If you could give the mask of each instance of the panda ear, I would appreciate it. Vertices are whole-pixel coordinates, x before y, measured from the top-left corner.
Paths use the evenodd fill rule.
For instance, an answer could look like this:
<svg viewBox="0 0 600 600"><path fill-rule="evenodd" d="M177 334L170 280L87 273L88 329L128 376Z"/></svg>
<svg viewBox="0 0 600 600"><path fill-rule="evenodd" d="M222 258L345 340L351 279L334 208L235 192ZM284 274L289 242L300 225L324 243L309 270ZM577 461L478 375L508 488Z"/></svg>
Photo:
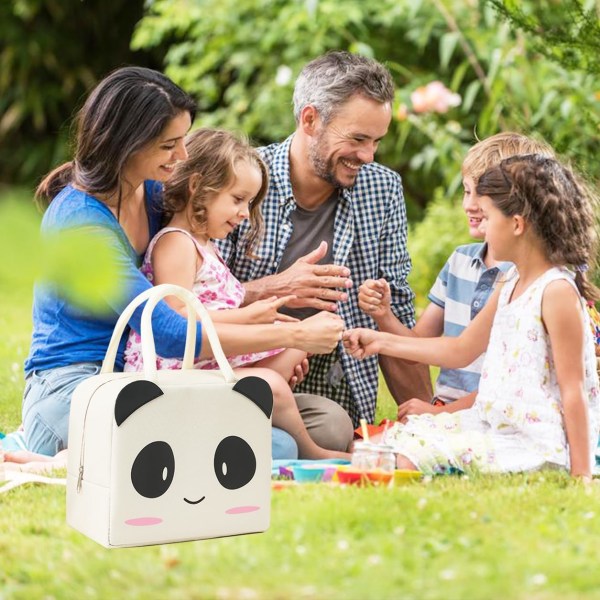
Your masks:
<svg viewBox="0 0 600 600"><path fill-rule="evenodd" d="M273 409L273 396L272 391L268 383L263 379L253 376L249 376L241 379L234 385L233 390L243 395L256 404L263 412L270 419Z"/></svg>
<svg viewBox="0 0 600 600"><path fill-rule="evenodd" d="M118 427L138 409L158 397L163 395L163 391L155 383L145 380L137 380L126 385L119 393L115 402L115 419Z"/></svg>

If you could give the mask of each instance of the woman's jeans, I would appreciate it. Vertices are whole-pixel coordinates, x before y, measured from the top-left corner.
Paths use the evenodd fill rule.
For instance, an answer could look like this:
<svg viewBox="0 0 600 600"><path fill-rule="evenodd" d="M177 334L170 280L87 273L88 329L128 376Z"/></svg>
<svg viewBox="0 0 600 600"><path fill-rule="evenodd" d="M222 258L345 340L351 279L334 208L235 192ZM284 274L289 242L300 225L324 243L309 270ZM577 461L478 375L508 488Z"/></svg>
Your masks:
<svg viewBox="0 0 600 600"><path fill-rule="evenodd" d="M99 373L102 363L80 363L52 369L32 372L27 376L23 401L23 424L27 450L51 456L66 448L68 443L68 430L71 399L74 390L81 381ZM272 450L274 459L297 458L297 446L293 438L283 430L272 428Z"/></svg>
<svg viewBox="0 0 600 600"><path fill-rule="evenodd" d="M81 381L99 373L101 366L100 362L88 362L50 369L33 371L26 377L23 401L23 424L27 449L31 451L51 456L67 447L69 418L71 399L74 390Z"/></svg>

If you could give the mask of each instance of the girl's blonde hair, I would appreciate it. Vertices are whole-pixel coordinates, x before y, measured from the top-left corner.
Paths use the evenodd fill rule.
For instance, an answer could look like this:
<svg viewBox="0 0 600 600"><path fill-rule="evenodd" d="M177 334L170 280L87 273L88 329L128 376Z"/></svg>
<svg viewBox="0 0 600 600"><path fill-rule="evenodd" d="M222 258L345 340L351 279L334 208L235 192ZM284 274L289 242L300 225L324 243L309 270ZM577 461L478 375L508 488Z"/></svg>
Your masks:
<svg viewBox="0 0 600 600"><path fill-rule="evenodd" d="M506 216L520 215L528 221L543 244L549 261L556 265L571 266L575 271L575 281L582 296L589 301L600 300L600 292L587 276L588 269L593 270L596 265L598 239L597 230L597 199L591 188L569 169L556 160L535 154L510 157L504 160L481 175L476 187L477 195L488 196L496 207Z"/></svg>
<svg viewBox="0 0 600 600"><path fill-rule="evenodd" d="M268 172L265 164L256 151L244 137L239 137L227 131L207 128L202 128L193 132L186 137L185 143L189 159L177 164L172 176L165 184L163 197L165 217L168 221L174 214L183 210L191 203L193 216L192 229L193 233L206 233L206 208L207 202L235 183L236 169L239 162L246 162L257 167L261 171L262 182L259 192L250 204L249 215L250 228L245 250L247 256L254 257L253 252L262 237L263 229L263 220L260 205L266 194L268 186Z"/></svg>
<svg viewBox="0 0 600 600"><path fill-rule="evenodd" d="M509 131L495 134L476 143L468 151L462 165L462 171L463 177L470 177L476 182L483 173L490 168L497 165L503 160L512 156L520 155L537 154L551 158L555 157L555 153L550 146L543 142L516 132Z"/></svg>

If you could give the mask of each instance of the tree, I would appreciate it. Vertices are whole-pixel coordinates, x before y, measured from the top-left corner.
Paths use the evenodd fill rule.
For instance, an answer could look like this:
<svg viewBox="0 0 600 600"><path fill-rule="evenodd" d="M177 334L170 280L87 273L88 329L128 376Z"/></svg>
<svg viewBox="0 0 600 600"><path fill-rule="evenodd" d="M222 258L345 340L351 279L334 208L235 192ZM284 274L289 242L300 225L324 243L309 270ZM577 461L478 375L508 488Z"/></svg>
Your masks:
<svg viewBox="0 0 600 600"><path fill-rule="evenodd" d="M524 3L513 0L489 0L499 13L514 26L529 34L537 51L549 58L561 64L568 70L579 70L596 74L600 73L600 3L596 0L541 0L535 3Z"/></svg>
<svg viewBox="0 0 600 600"><path fill-rule="evenodd" d="M293 83L303 65L316 56L331 49L343 49L372 56L388 65L397 85L393 122L379 149L378 160L402 174L410 222L414 225L424 217L423 226L412 227L409 238L417 278L432 279L454 247L465 238L464 222L458 202L461 185L461 163L470 144L502 130L514 130L546 140L585 172L595 173L600 113L596 78L585 69L570 69L540 53L534 37L512 26L488 0L381 0L372 3L361 0L211 0L154 0L134 34L133 46L142 50L170 41L165 60L167 74L196 96L201 106L196 124L245 130L258 144L284 139L294 128L291 106ZM460 104L443 113L420 111L419 89L437 80L460 98ZM539 3L532 0L517 3L529 15ZM554 18L560 22L562 2L553 1ZM415 288L424 293L432 281L419 281Z"/></svg>
<svg viewBox="0 0 600 600"><path fill-rule="evenodd" d="M165 58L167 74L198 98L200 108L197 124L245 130L258 144L282 139L294 129L291 104L293 81L306 61L330 49L344 49L372 56L388 65L399 87L394 108L396 117L378 152L379 160L402 174L411 219L418 218L439 187L455 198L460 186L460 165L465 152L474 141L502 130L514 129L543 138L591 173L597 159L595 148L599 116L595 77L582 70L569 71L540 54L525 34L513 30L486 0L381 0L375 4L358 0L216 0L154 0L133 36L134 49L149 49L168 40L171 44ZM443 114L415 112L410 97L417 88L437 79L462 98L462 103ZM527 0L522 6L537 4Z"/></svg>
<svg viewBox="0 0 600 600"><path fill-rule="evenodd" d="M0 146L0 182L21 182L34 180L67 157L68 122L91 87L109 71L124 64L135 62L160 66L162 48L157 48L154 54L132 52L129 46L133 28L143 14L144 0L16 0L4 0L0 5Z"/></svg>

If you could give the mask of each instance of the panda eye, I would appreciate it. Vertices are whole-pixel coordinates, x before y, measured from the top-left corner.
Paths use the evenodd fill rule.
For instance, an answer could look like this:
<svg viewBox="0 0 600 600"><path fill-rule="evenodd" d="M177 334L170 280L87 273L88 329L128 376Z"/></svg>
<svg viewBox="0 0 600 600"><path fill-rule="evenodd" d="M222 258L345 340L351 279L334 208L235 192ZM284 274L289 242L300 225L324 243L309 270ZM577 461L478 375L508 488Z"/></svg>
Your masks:
<svg viewBox="0 0 600 600"><path fill-rule="evenodd" d="M241 488L251 481L256 471L256 459L253 450L246 441L239 437L235 436L229 436L220 442L215 452L214 463L214 468L216 476L220 483L224 488L232 490Z"/></svg>
<svg viewBox="0 0 600 600"><path fill-rule="evenodd" d="M175 466L175 461L173 451L168 443L161 441L157 441L149 444L140 451L135 459L131 469L131 481L136 491L142 496L149 498L156 498L162 496L168 489L173 481Z"/></svg>

